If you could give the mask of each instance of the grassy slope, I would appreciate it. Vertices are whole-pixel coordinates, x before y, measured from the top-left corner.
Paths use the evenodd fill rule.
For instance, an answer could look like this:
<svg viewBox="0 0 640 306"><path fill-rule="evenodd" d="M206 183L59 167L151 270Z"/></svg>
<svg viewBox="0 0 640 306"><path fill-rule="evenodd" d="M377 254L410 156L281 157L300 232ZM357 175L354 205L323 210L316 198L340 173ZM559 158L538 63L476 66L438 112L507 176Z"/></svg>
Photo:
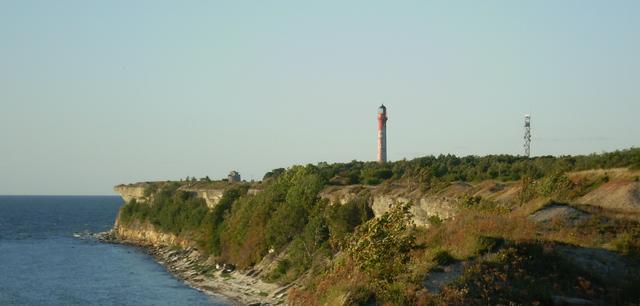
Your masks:
<svg viewBox="0 0 640 306"><path fill-rule="evenodd" d="M292 295L292 302L329 305L338 303L359 305L375 299L379 304L399 305L414 304L418 305L519 304L544 305L566 296L594 301L599 304L631 303L639 301L640 297L634 288L639 287L640 231L640 201L637 197L640 171L623 169L570 172L563 176L567 180L545 177L532 183L537 192L523 203L518 202L518 194L522 192L522 182L508 182L493 192L487 190L497 182L485 181L476 183L467 188L444 188L439 193L460 198L461 209L456 217L425 229L418 228L414 232L417 241L405 274L400 275L381 291L377 286L362 285L375 283L369 276L354 268L349 256L340 257L320 275L307 280L305 289L299 290ZM456 280L431 293L420 285L432 274L439 274L446 268L457 265L464 267ZM531 215L544 210L551 210L546 219L539 222L532 220ZM595 257L604 263L606 270L584 261ZM550 209L558 207L573 214L555 213ZM559 185L550 189L547 180L553 180Z"/></svg>
<svg viewBox="0 0 640 306"><path fill-rule="evenodd" d="M517 157L499 156L457 158L450 156L430 157L381 165L357 162L342 164L294 167L285 171L274 171L260 186L261 194L246 195L246 187L233 195L226 194L225 204L211 211L203 210L204 202L178 190L175 185L163 183L149 190L156 194L155 203L126 205L121 212L123 219L144 219L164 230L188 236L197 241L204 252L216 258L237 264L241 268L258 267L264 279L283 284L293 282L297 284L289 296L292 304L326 305L375 303L388 305L425 304L547 304L559 296L579 297L602 303L624 303L638 300L635 292L626 289L639 284L633 279L639 251L640 229L638 221L638 171L613 167L630 167L637 169L640 162L640 149L591 156L525 159ZM407 191L453 198L460 211L454 219L443 221L434 218L430 228L409 227L401 233L390 233L388 227L380 226L367 209L368 198L356 198L344 205L331 205L317 197L321 190L352 189L354 184L379 184L378 192L392 192L399 186ZM353 245L368 239L395 239L405 235L413 237L411 247L393 250L394 244L389 244L389 250L359 249L372 256L364 259L349 251ZM428 291L423 285L426 277L451 270L452 266L459 267L456 281ZM633 273L614 279L583 258L594 258ZM407 260L374 261L376 268L397 273L387 275L367 268L370 258L384 258L384 253L393 251ZM532 220L530 215L546 209L551 218L542 222ZM569 218L554 211L568 212ZM586 216L575 221L575 215Z"/></svg>

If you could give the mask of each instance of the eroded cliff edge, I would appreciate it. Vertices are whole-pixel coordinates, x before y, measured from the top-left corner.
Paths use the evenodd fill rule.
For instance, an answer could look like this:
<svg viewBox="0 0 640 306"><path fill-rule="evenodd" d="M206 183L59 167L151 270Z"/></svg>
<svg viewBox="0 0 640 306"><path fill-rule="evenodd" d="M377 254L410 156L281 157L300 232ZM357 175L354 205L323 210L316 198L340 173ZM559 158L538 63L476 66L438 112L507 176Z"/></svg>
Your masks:
<svg viewBox="0 0 640 306"><path fill-rule="evenodd" d="M594 220L604 220L608 223L620 222L621 229L630 225L614 218L636 219L640 210L638 172L625 169L609 169L570 172L541 179L531 185L537 190L535 195L524 198L526 181L509 181L485 180L477 182L454 181L428 188L409 180L398 180L376 185L326 185L312 193L318 200L312 200L315 206L324 203L333 207L348 206L363 200L375 217L383 217L395 203L409 203L413 223L423 229L445 222L448 234L461 235L455 231L474 230L468 234L482 243L486 243L484 236L478 236L475 228L466 228L465 222L503 222L505 225L490 225L499 228L515 221L519 226L512 227L515 231L501 233L509 239L521 239L516 233L521 230L533 236L534 231L542 231L542 235L554 243L572 241L572 236L563 237L553 232L562 223L561 231L581 231ZM123 226L119 217L114 230L120 239L160 249L160 262L179 262L167 267L198 287L231 296L242 303L262 302L285 303L290 285L294 288L305 281L287 279L289 285L280 287L272 283L265 283L261 279L270 278L273 271L288 269L286 253L297 246L293 243L282 246L263 245L260 259L245 266L229 275L209 271L225 254L220 257L205 256L198 251L197 238L184 231L177 235L160 230L149 222L129 222ZM595 274L604 273L602 277L612 278L611 274L587 258L597 253L622 276L629 266L626 260L611 252L614 247L603 244L604 250L591 250L568 245L555 245L551 247L558 256L565 256ZM234 186L206 186L184 183L176 191L181 197L202 199L208 210L215 210L228 190ZM154 191L153 182L115 186L126 201L154 205ZM240 202L245 209L251 209L251 200L264 190L257 185L245 185ZM294 203L297 198L288 196L292 192L301 192L304 201L304 191L293 188L283 194L287 202ZM283 197L272 195L273 189L261 198L282 201ZM437 282L436 288L428 278L428 289L438 293L437 287L448 285ZM493 253L507 245L500 242L488 250ZM460 251L454 258L468 258L474 254ZM613 232L617 239L624 239L626 233L619 233ZM472 257L463 263L481 260L485 257ZM459 217L463 219L458 222L448 222ZM239 248L246 253L254 249ZM579 241L587 246L592 242ZM303 272L301 279L309 278ZM562 203L554 199L566 199ZM293 300L299 302L299 294ZM456 224L463 229L455 229Z"/></svg>
<svg viewBox="0 0 640 306"><path fill-rule="evenodd" d="M259 273L243 271L229 270L225 267L221 267L219 262L210 256L203 254L195 240L187 235L178 235L161 230L148 222L135 221L123 225L118 213L113 229L106 240L110 242L122 243L142 247L170 272L187 283L188 285L211 295L219 295L229 299L235 304L242 305L276 305L284 303L287 297L286 292L289 286L283 287L262 281Z"/></svg>
<svg viewBox="0 0 640 306"><path fill-rule="evenodd" d="M424 192L410 184L396 184L375 186L359 185L337 186L327 186L318 194L320 198L327 200L332 204L341 205L361 197L366 198L376 217L383 215L394 203L411 203L415 224L421 226L428 226L430 217L436 217L443 220L455 217L458 201L461 195L468 194L480 194L504 201L511 201L515 195L518 187L513 184L509 184L485 182L480 186L473 186L467 183L460 182L454 184L435 193ZM114 187L114 191L121 195L126 204L134 200L140 203L146 203L152 200L153 194L148 191L151 185L158 183L143 182L126 185L122 184ZM214 208L220 201L226 189L233 185L220 184L215 187L202 186L185 184L177 190L192 192L197 198L202 198L210 209ZM252 186L247 191L247 195L255 195L261 191L258 187Z"/></svg>

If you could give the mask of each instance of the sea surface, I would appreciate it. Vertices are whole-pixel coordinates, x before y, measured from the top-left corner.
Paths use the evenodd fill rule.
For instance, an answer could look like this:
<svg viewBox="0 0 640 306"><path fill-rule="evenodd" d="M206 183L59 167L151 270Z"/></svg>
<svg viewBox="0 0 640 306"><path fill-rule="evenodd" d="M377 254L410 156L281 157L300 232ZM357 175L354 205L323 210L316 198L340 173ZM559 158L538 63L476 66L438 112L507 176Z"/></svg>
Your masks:
<svg viewBox="0 0 640 306"><path fill-rule="evenodd" d="M112 196L0 196L0 305L230 305L229 301L221 297L210 296L189 287L169 273L143 250L135 247L97 242L90 234L109 230L112 226L118 209L123 203L120 197Z"/></svg>

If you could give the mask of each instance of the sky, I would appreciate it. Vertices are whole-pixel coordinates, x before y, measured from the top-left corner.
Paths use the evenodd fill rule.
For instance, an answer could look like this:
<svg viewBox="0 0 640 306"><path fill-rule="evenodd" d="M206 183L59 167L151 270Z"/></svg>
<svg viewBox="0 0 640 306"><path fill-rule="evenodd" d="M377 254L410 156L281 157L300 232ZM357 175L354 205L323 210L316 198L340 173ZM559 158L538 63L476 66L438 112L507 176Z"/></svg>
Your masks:
<svg viewBox="0 0 640 306"><path fill-rule="evenodd" d="M59 1L0 0L0 194L113 194L113 185L138 181L175 180L188 176L222 178L235 168L246 180L259 179L270 169L308 163L376 160L376 111L381 102L388 106L388 156L390 160L451 153L458 155L523 154L523 115L532 114L532 155L586 154L640 146L640 1L188 1Z"/></svg>

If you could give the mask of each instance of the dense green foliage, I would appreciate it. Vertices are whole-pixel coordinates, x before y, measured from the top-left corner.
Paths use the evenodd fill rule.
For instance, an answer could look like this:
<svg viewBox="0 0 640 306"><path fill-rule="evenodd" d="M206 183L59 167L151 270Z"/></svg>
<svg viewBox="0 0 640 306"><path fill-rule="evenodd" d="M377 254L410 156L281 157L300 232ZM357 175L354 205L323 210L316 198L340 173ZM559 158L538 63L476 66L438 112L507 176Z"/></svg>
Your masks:
<svg viewBox="0 0 640 306"><path fill-rule="evenodd" d="M220 237L223 246L222 257L244 267L249 266L258 262L271 249L279 253L285 251L285 257L279 264L277 269L268 276L271 280L284 282L291 281L311 267L314 263L336 251L347 233L351 232L359 224L371 218L373 214L364 199L357 199L344 205L333 205L319 199L318 193L326 184L327 180L316 166L309 165L304 167L296 166L277 176L272 176L273 180L257 196L242 198L236 202L222 224L223 230Z"/></svg>
<svg viewBox="0 0 640 306"><path fill-rule="evenodd" d="M134 201L124 206L120 213L121 222L127 224L134 221L149 222L161 230L180 235L187 235L197 240L205 253L216 255L241 267L247 267L256 263L272 249L280 252L284 250L287 256L270 276L271 280L284 282L292 280L312 266L314 260L328 256L339 249L344 238L358 225L373 217L373 213L369 207L366 198L359 198L343 205L332 205L319 199L318 194L328 181L315 165L293 167L284 172L276 171L260 193L254 196L246 196L247 186L236 186L225 191L221 200L213 209L209 210L202 199L196 198L194 193L179 190L180 185L176 183L153 186L153 203L138 203Z"/></svg>
<svg viewBox="0 0 640 306"><path fill-rule="evenodd" d="M634 148L607 153L578 156L544 156L529 158L521 156L502 155L474 156L457 157L453 155L427 156L407 161L403 160L381 164L373 162L365 162L353 161L349 163L338 163L329 165L325 163L319 165L321 172L330 179L330 183L342 185L359 183L374 185L390 179L398 179L405 178L424 184L428 187L436 186L440 182L465 181L479 181L489 179L508 181L518 180L526 176L537 179L549 175L571 171L603 168L628 167L635 168L640 167L640 149Z"/></svg>
<svg viewBox="0 0 640 306"><path fill-rule="evenodd" d="M415 237L407 206L400 207L374 220L367 188L356 198L342 205L332 205L318 195L328 185L364 184L369 185L383 184L381 189L393 186L392 182L400 182L425 191L436 190L455 181L479 181L488 179L521 182L520 205L538 196L560 200L571 200L607 182L608 177L588 177L571 181L565 172L591 169L625 167L640 168L640 149L629 149L616 152L583 156L541 157L530 158L502 155L457 157L452 155L430 156L381 164L373 162L358 162L296 166L287 169L279 168L265 174L263 182L254 185L262 192L247 196L248 185L205 180L200 182L166 183L149 183L145 195L154 199L149 203L131 202L121 208L120 219L123 224L148 222L161 230L190 238L198 242L203 252L235 264L240 268L247 268L258 263L273 250L274 256L279 256L276 267L265 276L267 280L282 283L292 282L306 272L321 273L327 269L327 263L339 254L347 258L347 267L335 268L334 277L360 273L367 283L361 287L349 287L350 299L356 300L359 291L363 302L372 296L389 304L408 304L407 298L420 298L418 282L407 276L413 273L422 277L420 263L411 262L411 253L429 252L416 250ZM452 249L451 244L429 245L435 253L422 258L432 258L433 262L444 265L459 259L466 250L488 248L492 241L473 238L479 242L465 242L473 230L502 228L514 233L508 222L497 222L496 215L506 219L510 210L479 196L464 195L457 200L464 213L475 216L464 234L457 234L461 226L448 228L447 221L433 215L429 220L433 233L443 228L440 240L459 238L460 250ZM450 290L466 290L466 298L474 302L503 302L502 297L509 301L513 292L475 286L461 285ZM225 192L219 203L211 210L195 193L181 190L186 183L190 186L224 188ZM626 231L629 234L613 235L613 245L621 253L636 258L640 255L636 231ZM519 278L518 272L500 263L496 265L485 263L476 267L480 273L465 275L468 282L475 282L486 271ZM540 255L542 259L555 259L527 246L518 246L504 255L507 262L521 258L520 251ZM546 286L528 300L548 301ZM526 287L540 278L534 271L527 271L531 277L521 284ZM493 299L484 295L486 290L494 290L500 297ZM552 266L550 272L561 271L561 267ZM328 275L325 282L335 281Z"/></svg>
<svg viewBox="0 0 640 306"><path fill-rule="evenodd" d="M120 213L121 222L128 223L134 220L146 220L158 228L171 233L180 234L199 229L203 220L208 213L208 210L203 200L195 197L195 193L178 190L179 184L168 184L158 191L154 196L154 200L152 205L145 203L139 203L134 201L124 206Z"/></svg>
<svg viewBox="0 0 640 306"><path fill-rule="evenodd" d="M233 203L243 195L246 194L247 187L231 188L225 192L217 205L205 216L202 228L204 232L203 239L202 239L205 250L210 250L215 255L220 255L222 248L220 240L220 236L222 229L222 224L225 215L230 209Z"/></svg>
<svg viewBox="0 0 640 306"><path fill-rule="evenodd" d="M306 256L297 256L307 267L318 250L337 250L344 239L356 226L372 217L366 198L354 200L346 205L332 206L319 200L318 192L328 184L377 184L390 180L407 180L418 183L420 187L427 190L454 181L477 181L487 179L510 180L522 180L531 184L524 184L523 200L527 200L536 195L552 196L560 199L574 196L578 193L583 193L598 185L601 181L570 182L563 173L567 171L600 168L625 167L640 167L640 149L633 148L609 153L558 157L545 156L532 158L504 155L474 156L458 157L451 155L430 156L381 164L373 162L358 162L296 166L289 169L278 168L266 173L262 192L255 196L245 197L248 186L236 185L231 189L225 182L185 182L200 187L227 188L223 198L213 210L209 210L202 199L196 197L194 193L180 190L181 183L174 182L146 184L145 196L153 195L153 202L149 204L132 202L124 206L121 212L121 220L126 223L133 220L147 221L163 230L180 235L188 234L198 239L206 251L245 266L254 264L271 249L278 251L286 247L303 249ZM479 199L468 199L467 205L475 204L470 202ZM531 178L537 179L535 183L531 182Z"/></svg>
<svg viewBox="0 0 640 306"><path fill-rule="evenodd" d="M141 222L149 222L160 230L178 235L188 236L199 242L205 252L220 253L220 247L219 236L221 223L225 213L231 206L233 202L246 192L246 187L239 187L230 189L225 192L219 204L212 210L208 209L204 200L196 197L196 193L179 190L180 185L176 183L164 184L160 187L152 184L145 190L145 194L153 194L153 203L139 203L134 200L121 208L120 219L123 224L129 224L136 221ZM149 188L154 192L146 192Z"/></svg>

